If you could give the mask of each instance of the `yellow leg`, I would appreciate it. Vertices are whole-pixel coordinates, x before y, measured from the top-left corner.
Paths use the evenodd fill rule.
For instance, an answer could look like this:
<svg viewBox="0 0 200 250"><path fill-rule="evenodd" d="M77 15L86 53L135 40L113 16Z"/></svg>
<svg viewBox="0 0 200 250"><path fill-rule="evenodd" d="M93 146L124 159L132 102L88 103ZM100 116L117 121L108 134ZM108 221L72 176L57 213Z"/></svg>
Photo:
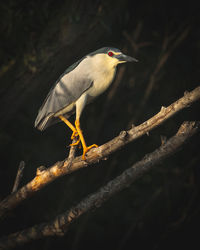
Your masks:
<svg viewBox="0 0 200 250"><path fill-rule="evenodd" d="M64 116L60 115L59 117L73 132L71 138L72 140L79 135L78 134L78 133L76 129ZM79 139L78 141L80 141Z"/></svg>
<svg viewBox="0 0 200 250"><path fill-rule="evenodd" d="M75 123L76 129L80 138L80 140L82 144L83 148L83 152L82 159L85 160L86 160L85 155L90 149L94 147L98 147L98 145L94 144L88 147L87 146L84 138L80 127L80 123L79 120L76 120Z"/></svg>

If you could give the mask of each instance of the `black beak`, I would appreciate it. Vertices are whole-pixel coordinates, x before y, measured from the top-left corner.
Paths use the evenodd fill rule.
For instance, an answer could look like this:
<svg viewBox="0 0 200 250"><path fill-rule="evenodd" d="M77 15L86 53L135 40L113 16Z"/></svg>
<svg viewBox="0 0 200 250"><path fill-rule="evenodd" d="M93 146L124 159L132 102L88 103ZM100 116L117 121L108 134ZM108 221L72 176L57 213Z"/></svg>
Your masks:
<svg viewBox="0 0 200 250"><path fill-rule="evenodd" d="M134 58L123 54L120 54L115 56L119 61L130 62L138 62L138 60Z"/></svg>

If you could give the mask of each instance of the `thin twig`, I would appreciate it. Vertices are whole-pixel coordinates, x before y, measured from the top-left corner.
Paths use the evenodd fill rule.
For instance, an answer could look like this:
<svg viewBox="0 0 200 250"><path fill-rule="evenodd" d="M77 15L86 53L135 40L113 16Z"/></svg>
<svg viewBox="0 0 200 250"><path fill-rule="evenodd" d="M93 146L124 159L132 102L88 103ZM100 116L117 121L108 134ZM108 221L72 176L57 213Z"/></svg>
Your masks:
<svg viewBox="0 0 200 250"><path fill-rule="evenodd" d="M68 157L68 164L67 168L70 170L72 163L75 157L76 150L78 145L73 145L75 146L71 146L70 149ZM77 138L74 138L72 142L72 144L76 143L77 142Z"/></svg>
<svg viewBox="0 0 200 250"><path fill-rule="evenodd" d="M20 183L23 176L23 172L25 167L25 162L23 161L21 161L19 165L17 173L14 184L13 188L11 193L12 193L16 192L18 188Z"/></svg>
<svg viewBox="0 0 200 250"><path fill-rule="evenodd" d="M186 27L184 30L177 34L176 35L175 39L173 33L172 35L168 37L168 35L165 37L164 38L161 52L156 65L155 68L151 74L149 78L149 81L144 92L144 93L143 97L142 97L134 117L134 120L131 122L135 122L137 121L139 116L143 111L143 109L149 98L156 83L158 82L159 78L159 74L161 70L164 66L174 50L176 49L181 42L183 42L189 33L189 27ZM170 38L173 37L174 39L171 44L169 44L172 39Z"/></svg>
<svg viewBox="0 0 200 250"><path fill-rule="evenodd" d="M105 186L101 188L96 192L90 195L84 199L77 205L68 210L62 214L58 215L55 219L47 223L43 223L24 230L19 232L14 233L0 240L0 249L6 249L11 248L24 244L33 240L39 239L50 236L63 236L67 231L71 223L77 219L83 214L94 208L100 207L103 203L109 199L114 195L120 191L128 187L136 180L143 175L148 171L154 166L173 154L192 136L200 130L200 122L184 122L179 129L177 133L153 152L147 155L140 161L135 164L113 180L108 182Z"/></svg>
<svg viewBox="0 0 200 250"><path fill-rule="evenodd" d="M132 40L132 37L126 32L128 31L123 31L123 34L125 38L129 41L132 47L135 54L137 53L139 49L149 46L153 45L152 44L152 42L143 42L137 43L137 41L133 38Z"/></svg>
<svg viewBox="0 0 200 250"><path fill-rule="evenodd" d="M167 107L162 107L160 111L154 116L140 125L132 128L130 130L121 132L120 135L99 147L91 150L87 153L86 157L86 161L82 160L82 157L76 157L73 161L69 170L68 165L68 159L58 162L49 168L36 175L36 177L16 192L10 195L3 200L0 204L0 217L2 217L10 210L14 208L21 203L21 202L34 194L45 186L53 181L59 177L70 173L77 170L98 162L107 158L111 154L125 146L127 144L133 141L146 134L153 129L157 127L181 110L190 106L194 102L200 99L200 87L198 87L190 92L185 92L183 97L173 103Z"/></svg>

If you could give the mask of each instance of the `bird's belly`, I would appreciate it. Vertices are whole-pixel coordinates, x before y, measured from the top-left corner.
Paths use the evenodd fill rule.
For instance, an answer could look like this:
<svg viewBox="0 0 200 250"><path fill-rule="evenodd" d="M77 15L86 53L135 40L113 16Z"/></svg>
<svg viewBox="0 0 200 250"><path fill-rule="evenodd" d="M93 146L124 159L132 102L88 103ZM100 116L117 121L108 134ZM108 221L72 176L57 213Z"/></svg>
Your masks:
<svg viewBox="0 0 200 250"><path fill-rule="evenodd" d="M112 82L114 76L114 72L110 73L112 74L107 75L104 77L97 79L99 80L94 81L92 87L87 90L86 92L92 99L103 93L110 85Z"/></svg>
<svg viewBox="0 0 200 250"><path fill-rule="evenodd" d="M109 84L104 84L102 87L102 83L96 82L92 84L94 85L89 89L88 88L87 94L92 97L95 97L101 94L108 88Z"/></svg>

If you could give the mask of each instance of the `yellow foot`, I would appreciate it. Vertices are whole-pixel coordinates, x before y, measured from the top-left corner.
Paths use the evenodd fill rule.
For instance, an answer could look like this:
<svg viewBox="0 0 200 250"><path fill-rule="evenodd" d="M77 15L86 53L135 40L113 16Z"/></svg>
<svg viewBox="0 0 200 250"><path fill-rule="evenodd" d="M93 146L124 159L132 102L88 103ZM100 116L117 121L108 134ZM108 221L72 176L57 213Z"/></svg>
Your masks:
<svg viewBox="0 0 200 250"><path fill-rule="evenodd" d="M82 159L85 160L86 160L85 154L86 156L86 154L91 148L96 147L97 149L98 145L94 144L88 147L87 146L83 148L83 152Z"/></svg>
<svg viewBox="0 0 200 250"><path fill-rule="evenodd" d="M76 138L76 137L80 135L78 134L77 130L76 130L74 131L73 132L71 138L72 140Z"/></svg>
<svg viewBox="0 0 200 250"><path fill-rule="evenodd" d="M70 146L74 146L79 144L80 140L80 138L74 143L70 144Z"/></svg>

